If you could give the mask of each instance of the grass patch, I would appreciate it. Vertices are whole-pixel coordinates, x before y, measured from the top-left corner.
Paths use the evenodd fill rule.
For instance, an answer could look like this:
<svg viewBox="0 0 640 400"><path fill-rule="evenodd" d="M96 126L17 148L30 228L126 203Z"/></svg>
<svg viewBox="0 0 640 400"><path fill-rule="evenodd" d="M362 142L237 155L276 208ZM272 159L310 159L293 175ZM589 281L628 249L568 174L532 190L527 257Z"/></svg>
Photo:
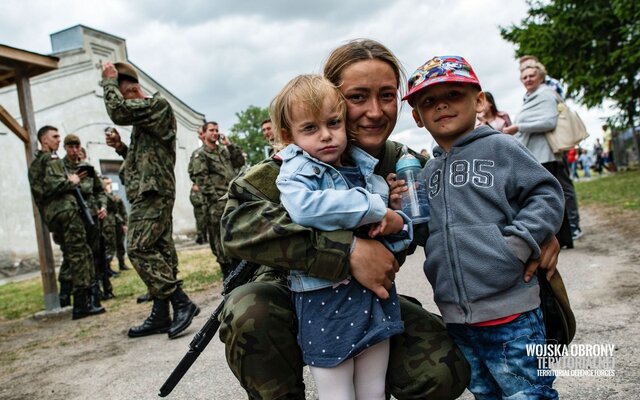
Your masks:
<svg viewBox="0 0 640 400"><path fill-rule="evenodd" d="M11 320L20 318L27 315L32 315L44 308L43 299L42 282L40 278L36 279L31 279L26 281L10 283L0 286L0 320Z"/></svg>
<svg viewBox="0 0 640 400"><path fill-rule="evenodd" d="M28 280L10 283L0 286L0 320L13 320L32 315L44 309L41 277ZM179 262L179 273L178 277L184 281L183 286L187 293L201 291L210 288L220 281L222 276L219 266L212 254L210 248L178 251ZM133 269L121 272L119 277L111 279L116 298L104 303L108 310L114 311L124 306L130 305L132 299L146 293L146 287ZM91 332L84 332L80 335L89 334Z"/></svg>
<svg viewBox="0 0 640 400"><path fill-rule="evenodd" d="M602 205L640 212L640 171L621 171L614 174L587 181L582 181L574 183L578 199L580 205Z"/></svg>

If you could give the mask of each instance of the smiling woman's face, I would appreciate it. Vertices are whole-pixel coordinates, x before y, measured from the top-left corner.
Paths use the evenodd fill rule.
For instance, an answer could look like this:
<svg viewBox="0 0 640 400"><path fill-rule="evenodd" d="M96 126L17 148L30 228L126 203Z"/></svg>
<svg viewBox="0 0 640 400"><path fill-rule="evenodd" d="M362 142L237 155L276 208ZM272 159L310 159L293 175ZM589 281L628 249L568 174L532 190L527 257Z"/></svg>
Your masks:
<svg viewBox="0 0 640 400"><path fill-rule="evenodd" d="M398 83L393 68L386 62L376 59L370 59L353 63L342 71L340 89L346 99L347 105L347 129L355 133L358 146L373 156L378 156L384 148L384 144L392 132L397 121L398 107Z"/></svg>

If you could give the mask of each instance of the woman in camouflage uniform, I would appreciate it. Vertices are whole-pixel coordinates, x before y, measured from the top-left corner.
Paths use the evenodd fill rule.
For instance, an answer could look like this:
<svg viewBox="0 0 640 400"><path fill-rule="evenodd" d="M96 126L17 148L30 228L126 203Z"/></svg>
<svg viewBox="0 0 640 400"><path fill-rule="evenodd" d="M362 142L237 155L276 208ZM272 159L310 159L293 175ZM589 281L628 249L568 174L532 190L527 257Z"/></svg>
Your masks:
<svg viewBox="0 0 640 400"><path fill-rule="evenodd" d="M393 255L379 242L369 239L355 239L351 231L323 232L293 224L280 203L275 181L279 170L279 162L270 159L254 167L232 183L222 225L225 249L230 255L264 265L257 273L254 281L239 288L230 294L221 318L220 338L226 345L227 359L232 370L252 399L303 399L302 358L296 341L297 327L294 310L286 280L288 269L304 270L314 276L338 281L350 275L382 298L386 298L399 265ZM401 82L405 82L400 64L393 54L381 44L371 40L356 40L333 51L325 65L325 76L344 93L347 103L347 128L356 133L359 147L380 160L374 173L385 176L394 171L396 159L400 156L401 145L387 140L396 124ZM415 301L402 297L400 303L405 332L392 338L386 388L397 398L456 398L466 387L469 375L468 365L449 337L440 318L426 311Z"/></svg>

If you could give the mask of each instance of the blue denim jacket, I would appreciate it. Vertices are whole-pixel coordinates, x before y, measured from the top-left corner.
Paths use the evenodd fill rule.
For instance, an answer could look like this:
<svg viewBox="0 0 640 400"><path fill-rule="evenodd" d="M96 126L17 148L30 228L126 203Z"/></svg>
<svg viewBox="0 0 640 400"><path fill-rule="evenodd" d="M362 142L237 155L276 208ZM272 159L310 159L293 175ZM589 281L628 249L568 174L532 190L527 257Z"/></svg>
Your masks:
<svg viewBox="0 0 640 400"><path fill-rule="evenodd" d="M352 229L382 220L387 210L389 188L385 179L373 173L378 160L355 146L351 146L351 156L365 179L366 188L357 187L349 189L348 183L335 168L312 157L298 146L291 144L277 154L283 161L276 183L281 194L281 201L294 222L301 225L327 231L343 229ZM305 271L295 270L290 272L289 283L292 291L300 292L314 290L334 285L336 282L310 276ZM395 211L402 216L407 226L406 234L396 236L392 235L382 238L382 242L394 253L407 249L413 238L413 228L410 219L400 211Z"/></svg>

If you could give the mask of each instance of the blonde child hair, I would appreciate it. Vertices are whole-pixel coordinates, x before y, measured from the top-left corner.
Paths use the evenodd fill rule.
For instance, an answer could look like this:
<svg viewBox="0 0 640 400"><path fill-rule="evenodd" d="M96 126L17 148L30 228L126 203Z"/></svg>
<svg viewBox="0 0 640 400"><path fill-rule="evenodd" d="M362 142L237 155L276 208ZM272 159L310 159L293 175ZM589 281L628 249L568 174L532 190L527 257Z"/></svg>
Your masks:
<svg viewBox="0 0 640 400"><path fill-rule="evenodd" d="M331 96L335 96L336 100L335 109L339 111L341 119L345 121L347 108L345 99L339 89L323 76L315 74L304 74L296 77L289 81L270 103L269 112L271 120L273 124L276 146L281 149L292 143L293 139L291 134L292 116L292 106L295 104L302 104L306 110L317 116L321 113L325 99ZM347 132L348 141L354 140L353 134Z"/></svg>

